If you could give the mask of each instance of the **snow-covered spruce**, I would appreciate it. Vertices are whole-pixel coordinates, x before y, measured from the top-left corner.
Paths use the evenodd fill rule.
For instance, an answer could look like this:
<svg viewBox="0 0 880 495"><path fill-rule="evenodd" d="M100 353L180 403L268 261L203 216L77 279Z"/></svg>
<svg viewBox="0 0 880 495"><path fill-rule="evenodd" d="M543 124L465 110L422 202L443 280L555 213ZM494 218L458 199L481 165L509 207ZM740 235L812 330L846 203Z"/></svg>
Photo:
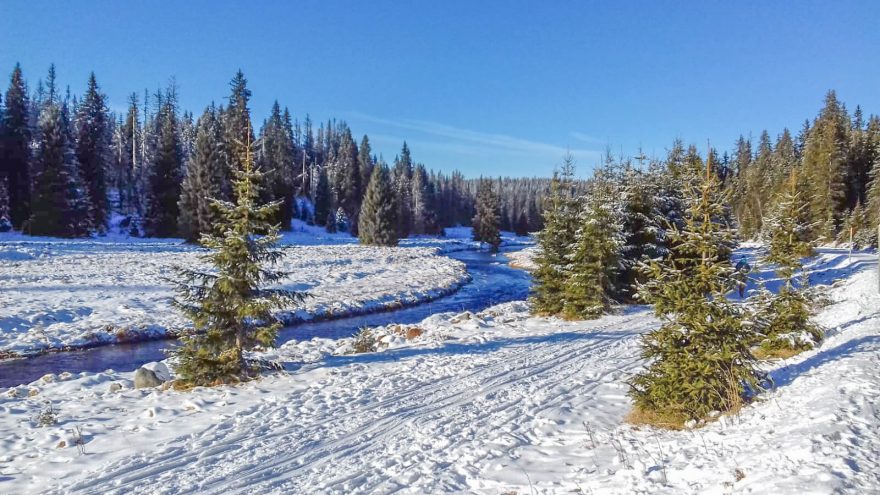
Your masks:
<svg viewBox="0 0 880 495"><path fill-rule="evenodd" d="M693 431L660 431L621 424L630 407L624 379L642 367L638 346L641 334L659 325L648 309L637 307L585 323L530 317L525 303L508 303L477 313L433 315L419 324L373 328L379 352L350 355L352 341L314 340L287 344L265 356L282 361L289 372L238 386L189 390L132 389L132 373L56 374L0 395L0 487L13 493L319 493L565 493L873 493L880 490L880 421L873 405L880 390L880 340L880 297L876 292L876 253L857 253L850 264L845 250L825 250L807 267L814 283L827 283L842 277L815 321L831 330L822 346L791 359L765 365L778 386L741 411Z"/></svg>

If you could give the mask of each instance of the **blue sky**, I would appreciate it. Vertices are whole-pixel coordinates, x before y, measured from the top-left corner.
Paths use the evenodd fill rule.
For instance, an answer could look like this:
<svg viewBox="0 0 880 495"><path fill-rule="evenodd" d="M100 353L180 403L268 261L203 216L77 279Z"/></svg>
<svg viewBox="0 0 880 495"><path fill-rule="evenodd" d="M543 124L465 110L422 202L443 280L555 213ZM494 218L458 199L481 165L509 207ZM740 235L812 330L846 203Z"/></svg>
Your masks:
<svg viewBox="0 0 880 495"><path fill-rule="evenodd" d="M300 118L309 113L313 120L345 119L357 135L369 133L376 152L391 160L406 138L416 159L435 169L460 169L467 175L549 175L567 148L572 150L584 175L605 148L633 156L641 145L647 155L662 155L674 138L729 149L739 133L757 135L766 127L774 136L786 126L796 129L819 110L825 91L833 87L852 110L859 103L867 113L880 113L880 2L696 2L384 1L212 2L100 1L56 2L5 0L0 7L0 68L6 76L19 61L32 85L54 61L61 82L82 93L89 70L94 70L114 109L124 107L127 93L162 86L174 75L179 86L182 107L199 113L211 100L222 102L235 69L243 68L254 94L251 107L254 117L261 121L276 98Z"/></svg>

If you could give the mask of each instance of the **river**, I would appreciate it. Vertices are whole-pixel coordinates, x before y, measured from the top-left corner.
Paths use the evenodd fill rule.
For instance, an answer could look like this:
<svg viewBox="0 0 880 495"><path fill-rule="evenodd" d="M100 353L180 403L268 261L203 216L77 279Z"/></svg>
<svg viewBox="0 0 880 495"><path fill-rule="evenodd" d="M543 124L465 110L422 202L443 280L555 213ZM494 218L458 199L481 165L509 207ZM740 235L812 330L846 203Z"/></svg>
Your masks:
<svg viewBox="0 0 880 495"><path fill-rule="evenodd" d="M303 323L284 328L279 332L278 345L293 340L307 340L313 337L340 338L353 335L362 327L383 325L393 323L416 323L433 314L444 312L478 311L499 303L526 299L529 289L530 277L525 271L508 267L503 251L497 255L475 251L463 251L446 255L465 263L472 280L455 293L432 301L397 310L311 323ZM0 362L0 388L10 387L36 380L47 373L78 372L98 372L110 369L121 371L132 371L146 363L163 359L167 350L178 344L173 340L157 340L135 343L108 345L85 350L44 354L28 358ZM522 249L517 247L508 250Z"/></svg>

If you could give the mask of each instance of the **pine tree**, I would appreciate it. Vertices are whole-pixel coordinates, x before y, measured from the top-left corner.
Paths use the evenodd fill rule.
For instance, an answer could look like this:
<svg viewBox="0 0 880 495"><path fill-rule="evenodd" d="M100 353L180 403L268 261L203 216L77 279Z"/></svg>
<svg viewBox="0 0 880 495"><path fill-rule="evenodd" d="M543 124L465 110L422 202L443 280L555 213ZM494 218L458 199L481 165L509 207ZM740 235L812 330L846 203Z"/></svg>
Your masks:
<svg viewBox="0 0 880 495"><path fill-rule="evenodd" d="M565 156L560 172L555 172L550 187L550 194L544 205L543 217L544 227L536 236L539 250L535 260L537 267L533 274L532 293L530 299L532 312L541 315L558 315L563 311L565 286L568 278L568 261L567 256L575 240L574 236L577 231L578 204L574 193L574 160L570 153Z"/></svg>
<svg viewBox="0 0 880 495"><path fill-rule="evenodd" d="M372 176L372 173L375 162L372 156L372 150L368 136L365 134L362 139L358 148L358 166L360 171L361 183L364 189L364 196L366 193L366 188L368 185Z"/></svg>
<svg viewBox="0 0 880 495"><path fill-rule="evenodd" d="M769 250L763 261L775 265L777 274L783 283L776 295L762 290L757 301L757 316L763 335L760 344L762 355L789 355L794 351L805 350L822 341L823 335L822 329L809 321L812 311L813 302L809 292L796 281L796 274L802 267L801 257L812 255L812 245L807 239L812 227L809 222L809 205L799 188L800 184L796 172L789 179L789 186L774 209L766 220L766 240Z"/></svg>
<svg viewBox="0 0 880 495"><path fill-rule="evenodd" d="M109 167L108 120L105 97L99 90L94 73L90 73L86 94L78 108L75 120L76 126L76 154L80 169L80 176L87 188L89 198L91 202L91 214L94 225L100 230L106 228L109 210L105 172Z"/></svg>
<svg viewBox="0 0 880 495"><path fill-rule="evenodd" d="M412 196L413 233L420 235L437 233L436 222L436 214L434 210L434 189L424 165L418 164L415 168L413 175L411 198Z"/></svg>
<svg viewBox="0 0 880 495"><path fill-rule="evenodd" d="M340 137L339 150L336 156L336 168L338 172L338 205L352 222L356 222L361 206L362 191L361 182L361 172L358 160L358 150L350 131L346 125Z"/></svg>
<svg viewBox="0 0 880 495"><path fill-rule="evenodd" d="M619 253L624 241L620 227L621 219L616 207L617 194L612 182L602 177L595 177L593 186L585 198L578 221L579 225L575 236L574 245L568 255L568 272L564 289L564 316L569 319L588 319L597 318L607 311L615 294L615 282L619 269Z"/></svg>
<svg viewBox="0 0 880 495"><path fill-rule="evenodd" d="M388 167L381 163L373 167L372 175L367 188L359 217L359 225L358 234L361 244L387 246L394 246L398 244L397 229L397 210Z"/></svg>
<svg viewBox="0 0 880 495"><path fill-rule="evenodd" d="M30 199L31 193L31 154L30 150L31 132L27 91L20 66L16 63L5 98L5 107L0 124L0 180L6 179L9 197L10 220L15 228L21 228L24 221L28 219L31 213Z"/></svg>
<svg viewBox="0 0 880 495"><path fill-rule="evenodd" d="M397 217L398 225L398 234L399 238L405 238L409 236L412 231L413 222L412 205L411 186L413 171L413 165L410 151L408 145L404 142L401 152L401 154L396 158L392 174L392 180L396 196L395 201L398 208L398 213Z"/></svg>
<svg viewBox="0 0 880 495"><path fill-rule="evenodd" d="M183 182L179 204L179 224L181 235L190 242L198 241L203 233L215 233L214 227L219 221L219 213L210 205L213 199L227 200L228 196L224 189L229 180L229 159L225 144L218 111L212 104L204 112L198 121L193 156L187 164L187 173Z"/></svg>
<svg viewBox="0 0 880 495"><path fill-rule="evenodd" d="M268 268L283 257L283 252L276 247L280 237L277 226L270 223L281 201L257 205L263 175L253 164L250 140L243 144L237 143L236 149L243 150L245 154L237 161L243 167L235 170L234 203L216 200L212 204L219 211L222 225L217 235L204 234L201 243L211 251L201 257L213 270L180 269L180 281L177 286L178 305L192 320L196 334L183 338L183 345L173 351L179 361L176 370L184 383L195 385L212 385L220 383L233 383L253 377L256 370L246 362L244 351L258 347L273 347L281 324L273 315L273 310L282 309L303 299L304 294L276 289L267 289L265 285L281 281L287 274Z"/></svg>
<svg viewBox="0 0 880 495"><path fill-rule="evenodd" d="M260 133L258 161L266 176L266 186L263 193L267 200L273 201L278 200L283 202L273 222L281 225L282 230L290 230L294 209L293 205L294 187L293 181L295 156L296 152L291 133L286 124L281 112L280 106L277 101L273 105L270 116L264 125Z"/></svg>
<svg viewBox="0 0 880 495"><path fill-rule="evenodd" d="M314 199L314 216L316 224L322 226L328 226L327 219L333 211L331 194L329 182L325 168L322 167L318 174Z"/></svg>
<svg viewBox="0 0 880 495"><path fill-rule="evenodd" d="M182 164L183 159L176 113L176 103L173 93L169 91L156 118L157 143L148 181L148 204L144 228L146 235L154 237L172 237L178 234L179 200L183 173Z"/></svg>
<svg viewBox="0 0 880 495"><path fill-rule="evenodd" d="M807 195L810 200L810 212L812 220L817 226L813 235L814 239L833 240L843 216L846 201L845 164L848 124L848 119L834 92L830 90L825 98L825 105L818 118L807 136L803 156L803 168L810 188Z"/></svg>
<svg viewBox="0 0 880 495"><path fill-rule="evenodd" d="M663 230L660 222L666 220L658 210L655 200L658 196L658 186L651 183L652 177L628 167L621 174L619 180L621 181L619 195L608 200L614 203L620 203L621 233L623 240L619 255L620 271L616 279L615 298L625 302L634 302L638 284L646 282L645 278L639 269L639 264L647 259L652 259L664 256L667 252L661 247Z"/></svg>
<svg viewBox="0 0 880 495"><path fill-rule="evenodd" d="M27 233L35 235L66 237L77 237L87 235L89 230L88 203L83 184L80 180L73 145L64 111L51 96L41 112L39 131L39 144L34 161L33 192L31 205L32 213L28 223Z"/></svg>
<svg viewBox="0 0 880 495"><path fill-rule="evenodd" d="M734 270L725 252L736 237L732 228L715 220L724 214L725 205L719 200L720 182L716 174L712 173L710 160L704 177L686 190L687 208L684 228L671 230L672 251L663 261L651 261L645 268L651 280L640 289L641 296L654 306L655 313L663 322L662 327L643 336L642 355L648 361L647 368L629 381L636 411L650 417L654 422L677 426L690 419L703 419L712 411L728 411L740 404L747 386L754 383L753 357L748 346L753 340L752 331L744 322L741 310L727 301L726 294L731 288Z"/></svg>
<svg viewBox="0 0 880 495"><path fill-rule="evenodd" d="M472 220L473 232L473 239L476 241L489 244L490 248L492 252L497 252L501 242L499 225L500 223L499 200L492 183L491 179L485 179L480 181L477 192L476 203L476 213Z"/></svg>

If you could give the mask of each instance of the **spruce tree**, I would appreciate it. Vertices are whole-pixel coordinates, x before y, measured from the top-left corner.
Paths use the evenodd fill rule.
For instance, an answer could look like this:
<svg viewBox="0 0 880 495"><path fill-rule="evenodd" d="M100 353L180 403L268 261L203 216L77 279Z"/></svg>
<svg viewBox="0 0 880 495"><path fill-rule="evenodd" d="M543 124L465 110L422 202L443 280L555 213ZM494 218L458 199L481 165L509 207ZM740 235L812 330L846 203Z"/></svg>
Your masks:
<svg viewBox="0 0 880 495"><path fill-rule="evenodd" d="M734 229L715 220L724 216L725 207L718 177L712 172L710 160L700 181L691 184L685 191L687 204L684 226L681 230L674 228L669 234L672 246L670 254L664 259L652 261L644 267L650 279L640 290L641 298L654 305L655 313L663 322L660 328L644 335L642 345L642 356L648 361L646 369L630 380L630 396L634 399L636 411L653 417L654 422L677 426L690 419L703 419L712 411L727 412L741 403L746 387L754 383L754 360L748 344L753 341L753 331L744 322L742 310L728 301L726 295L733 285L733 269L726 252L735 238Z"/></svg>
<svg viewBox="0 0 880 495"><path fill-rule="evenodd" d="M779 355L786 356L798 351L809 349L823 339L822 329L809 321L812 311L813 301L807 287L799 284L796 275L802 267L801 257L812 255L812 246L808 238L812 226L809 222L809 205L799 188L800 184L795 171L790 177L789 186L765 222L768 252L762 261L775 265L776 272L783 283L776 295L762 290L757 301L757 316L763 335L760 342L761 353L768 356Z"/></svg>
<svg viewBox="0 0 880 495"><path fill-rule="evenodd" d="M323 226L329 226L327 222L328 217L332 214L332 200L329 182L325 168L321 167L316 180L316 189L314 197L314 220L316 225Z"/></svg>
<svg viewBox="0 0 880 495"><path fill-rule="evenodd" d="M183 173L182 152L176 116L176 103L170 91L164 101L156 120L157 143L148 179L148 204L144 228L146 235L154 237L172 237L178 234L179 201Z"/></svg>
<svg viewBox="0 0 880 495"><path fill-rule="evenodd" d="M569 273L567 256L574 243L577 230L578 203L575 197L574 184L574 160L570 153L565 156L560 172L555 172L550 186L550 193L544 204L543 219L544 227L537 235L538 253L535 259L537 267L533 274L533 282L530 300L532 312L539 315L556 315L562 312L564 305L564 292Z"/></svg>
<svg viewBox="0 0 880 495"><path fill-rule="evenodd" d="M476 213L472 220L473 234L473 239L476 241L489 244L490 248L492 252L497 252L501 242L500 233L500 223L499 200L495 190L491 179L484 179L479 182L476 200Z"/></svg>
<svg viewBox="0 0 880 495"><path fill-rule="evenodd" d="M361 140L358 150L358 166L360 171L361 183L364 190L364 194L372 176L373 168L375 164L372 155L372 150L368 136L365 134Z"/></svg>
<svg viewBox="0 0 880 495"><path fill-rule="evenodd" d="M16 64L11 77L9 86L5 96L3 118L0 124L0 180L6 179L9 198L10 220L15 228L21 228L24 221L28 219L31 213L30 199L31 193L31 153L30 149L31 135L27 90L20 66Z"/></svg>
<svg viewBox="0 0 880 495"><path fill-rule="evenodd" d="M267 285L280 281L287 273L271 269L284 255L277 245L280 238L277 225L270 223L281 201L258 205L263 173L254 167L248 131L245 144L237 143L236 149L243 150L244 155L236 161L243 166L234 171L234 203L216 199L211 203L219 212L221 224L217 230L218 234L204 234L200 242L211 251L201 256L211 270L179 269L181 281L177 284L178 299L177 304L192 320L196 333L183 339L183 344L174 350L177 361L176 371L184 383L192 385L209 385L238 382L253 377L256 371L246 360L243 352L258 347L273 347L280 324L272 312L302 300L304 294L276 289L266 289Z"/></svg>
<svg viewBox="0 0 880 495"><path fill-rule="evenodd" d="M415 168L413 175L411 198L412 196L413 233L420 235L437 233L436 222L436 215L434 209L433 185L431 183L424 165L418 164Z"/></svg>
<svg viewBox="0 0 880 495"><path fill-rule="evenodd" d="M412 189L411 185L413 172L413 164L411 154L408 145L404 142L400 155L396 158L392 174L392 180L396 196L395 199L398 209L397 222L398 220L398 234L399 238L405 238L409 236L412 231L413 222L412 205Z"/></svg>
<svg viewBox="0 0 880 495"><path fill-rule="evenodd" d="M31 206L32 213L28 223L27 233L33 235L65 237L77 237L87 235L89 231L88 204L87 198L83 193L84 187L79 177L73 145L64 111L52 97L45 105L41 113L39 125L39 144L35 156L33 180L33 192Z"/></svg>
<svg viewBox="0 0 880 495"><path fill-rule="evenodd" d="M103 230L106 226L109 213L109 205L107 199L106 171L109 167L110 156L108 138L108 120L105 97L99 90L94 73L90 73L86 94L78 107L75 119L76 135L76 155L80 170L80 176L86 186L91 204L91 215L93 223L98 230Z"/></svg>
<svg viewBox="0 0 880 495"><path fill-rule="evenodd" d="M202 234L215 233L215 226L220 220L218 211L210 205L214 199L227 200L228 196L225 191L225 186L229 181L229 160L218 111L212 103L204 112L198 121L193 156L187 165L187 173L183 182L179 207L180 211L179 222L181 235L190 242L198 241Z"/></svg>
<svg viewBox="0 0 880 495"><path fill-rule="evenodd" d="M394 246L398 244L397 229L397 209L388 168L382 163L378 163L373 169L360 212L358 234L361 243L369 245Z"/></svg>
<svg viewBox="0 0 880 495"><path fill-rule="evenodd" d="M563 314L567 319L588 319L597 318L607 311L615 294L615 283L619 270L619 253L624 241L620 227L621 221L620 215L616 208L617 196L613 183L605 178L595 177L593 186L585 197L579 218L579 225L575 235L574 245L568 255L568 270L563 297L564 301Z"/></svg>
<svg viewBox="0 0 880 495"><path fill-rule="evenodd" d="M275 222L281 225L282 230L289 230L293 216L294 176L295 147L290 133L281 112L280 106L277 101L273 105L270 116L264 125L260 133L258 161L261 169L266 175L266 186L264 190L265 199L272 201L278 200L283 202L278 211Z"/></svg>
<svg viewBox="0 0 880 495"><path fill-rule="evenodd" d="M653 177L628 167L619 176L619 194L607 200L620 204L621 232L623 239L619 254L620 271L616 279L615 298L625 302L634 302L638 284L645 282L645 278L639 269L640 264L646 260L661 257L666 254L661 245L663 232L661 214L658 210L656 199L658 195L658 185L652 183Z"/></svg>
<svg viewBox="0 0 880 495"><path fill-rule="evenodd" d="M810 202L811 220L817 224L812 238L827 241L833 241L844 212L846 200L845 165L848 125L848 119L834 92L829 90L825 98L825 106L807 136L803 153L803 166L809 188L807 196Z"/></svg>

